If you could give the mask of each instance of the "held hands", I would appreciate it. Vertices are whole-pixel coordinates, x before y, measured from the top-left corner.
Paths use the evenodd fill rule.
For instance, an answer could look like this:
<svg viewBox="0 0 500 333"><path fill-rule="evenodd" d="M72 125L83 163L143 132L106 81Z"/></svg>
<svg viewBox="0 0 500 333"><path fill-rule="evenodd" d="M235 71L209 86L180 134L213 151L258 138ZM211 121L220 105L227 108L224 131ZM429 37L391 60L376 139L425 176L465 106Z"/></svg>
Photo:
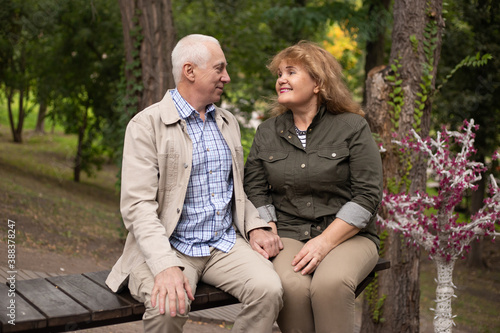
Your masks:
<svg viewBox="0 0 500 333"><path fill-rule="evenodd" d="M249 232L249 241L252 248L263 256L268 259L277 255L283 247L282 241L279 236L275 232L266 230L262 228L257 228L259 229L254 229ZM274 224L273 222L268 224Z"/></svg>
<svg viewBox="0 0 500 333"><path fill-rule="evenodd" d="M155 276L154 285L151 294L151 305L155 307L158 298L159 302L159 309L161 314L165 314L166 299L168 299L169 312L171 317L175 317L177 313L176 307L177 299L179 303L179 312L181 315L185 313L186 304L185 293L186 292L189 299L194 300L191 287L187 278L179 267L171 267L164 270Z"/></svg>
<svg viewBox="0 0 500 333"><path fill-rule="evenodd" d="M309 274L313 273L327 254L333 249L332 243L328 241L324 235L320 235L308 241L294 258L292 261L292 266L296 266L294 268L295 273L300 271L302 275Z"/></svg>

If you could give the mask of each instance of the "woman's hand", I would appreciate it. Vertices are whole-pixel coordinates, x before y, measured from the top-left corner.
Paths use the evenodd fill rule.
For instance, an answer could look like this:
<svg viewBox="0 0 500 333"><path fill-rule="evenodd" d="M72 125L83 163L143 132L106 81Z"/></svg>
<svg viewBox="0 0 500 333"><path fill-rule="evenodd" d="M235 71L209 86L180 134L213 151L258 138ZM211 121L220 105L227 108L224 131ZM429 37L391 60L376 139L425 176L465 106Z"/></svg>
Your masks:
<svg viewBox="0 0 500 333"><path fill-rule="evenodd" d="M308 241L294 258L292 262L292 266L295 266L293 271L297 272L301 271L302 275L313 273L327 254L332 250L334 246L328 241L324 235L320 235Z"/></svg>
<svg viewBox="0 0 500 333"><path fill-rule="evenodd" d="M323 232L322 234L308 241L295 257L292 262L292 266L295 266L293 271L297 272L301 271L302 275L313 273L327 254L337 246L346 240L352 237L358 233L360 229L350 225L344 221L338 218L336 218Z"/></svg>

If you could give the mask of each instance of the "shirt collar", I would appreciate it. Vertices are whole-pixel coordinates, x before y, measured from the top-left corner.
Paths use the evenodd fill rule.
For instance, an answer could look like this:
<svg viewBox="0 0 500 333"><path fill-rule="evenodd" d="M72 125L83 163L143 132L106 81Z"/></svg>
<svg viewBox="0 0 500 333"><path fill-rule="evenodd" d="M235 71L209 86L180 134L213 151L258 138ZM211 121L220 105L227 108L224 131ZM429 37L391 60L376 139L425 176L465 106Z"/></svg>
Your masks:
<svg viewBox="0 0 500 333"><path fill-rule="evenodd" d="M170 93L178 111L179 115L182 119L185 119L192 115L193 112L197 114L199 114L181 95L176 88L171 90L170 89ZM212 112L215 112L215 108L214 104L210 104L206 106L206 114L208 114Z"/></svg>

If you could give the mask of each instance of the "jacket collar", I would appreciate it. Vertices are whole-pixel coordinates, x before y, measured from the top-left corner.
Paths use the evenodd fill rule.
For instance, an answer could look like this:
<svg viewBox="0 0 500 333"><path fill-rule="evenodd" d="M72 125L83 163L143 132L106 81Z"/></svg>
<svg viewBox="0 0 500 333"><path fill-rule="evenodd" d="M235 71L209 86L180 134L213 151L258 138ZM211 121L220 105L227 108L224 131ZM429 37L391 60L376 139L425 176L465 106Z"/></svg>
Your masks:
<svg viewBox="0 0 500 333"><path fill-rule="evenodd" d="M284 136L286 132L295 133L295 125L293 119L293 114L291 110L288 110L282 115L278 117L282 118L278 120L278 124L277 128L281 136ZM319 124L324 115L327 111L325 105L321 105L318 110L309 128L313 128Z"/></svg>
<svg viewBox="0 0 500 333"><path fill-rule="evenodd" d="M162 122L166 125L171 125L180 121L181 119L172 98L169 89L159 103L159 107L161 111L160 115ZM226 123L228 123L226 116L217 105L215 108L215 118L219 124L219 120L223 120Z"/></svg>

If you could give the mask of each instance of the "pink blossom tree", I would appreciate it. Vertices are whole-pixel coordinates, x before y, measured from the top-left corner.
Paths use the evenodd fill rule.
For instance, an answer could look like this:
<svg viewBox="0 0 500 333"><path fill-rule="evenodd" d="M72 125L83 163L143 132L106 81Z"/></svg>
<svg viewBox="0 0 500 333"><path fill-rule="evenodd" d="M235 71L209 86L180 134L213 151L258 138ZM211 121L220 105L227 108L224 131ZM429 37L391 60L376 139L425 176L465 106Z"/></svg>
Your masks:
<svg viewBox="0 0 500 333"><path fill-rule="evenodd" d="M476 190L475 182L481 179L481 175L486 169L482 163L471 161L470 156L475 153L474 144L475 131L478 127L473 120L465 122L459 131L444 130L437 133L437 139L423 139L414 131L408 136L400 141L392 140L401 147L402 152L408 149L418 152L427 158L431 177L439 184L437 196L423 193L408 194L404 193L394 194L385 193L382 206L386 213L387 218L382 218L379 214L379 222L384 226L403 233L411 243L428 251L430 259L435 263L437 270L436 309L432 309L435 313L434 332L451 332L454 324L452 313L451 300L454 296L453 271L456 260L463 257L468 250L471 242L479 236L500 236L495 230L495 223L500 221L500 192L495 178L491 175L490 195L484 202L484 206L474 215L468 223L460 223L455 208L462 200L464 192L468 189ZM496 159L500 156L497 151L491 159ZM452 146L458 147L458 153L451 150Z"/></svg>

